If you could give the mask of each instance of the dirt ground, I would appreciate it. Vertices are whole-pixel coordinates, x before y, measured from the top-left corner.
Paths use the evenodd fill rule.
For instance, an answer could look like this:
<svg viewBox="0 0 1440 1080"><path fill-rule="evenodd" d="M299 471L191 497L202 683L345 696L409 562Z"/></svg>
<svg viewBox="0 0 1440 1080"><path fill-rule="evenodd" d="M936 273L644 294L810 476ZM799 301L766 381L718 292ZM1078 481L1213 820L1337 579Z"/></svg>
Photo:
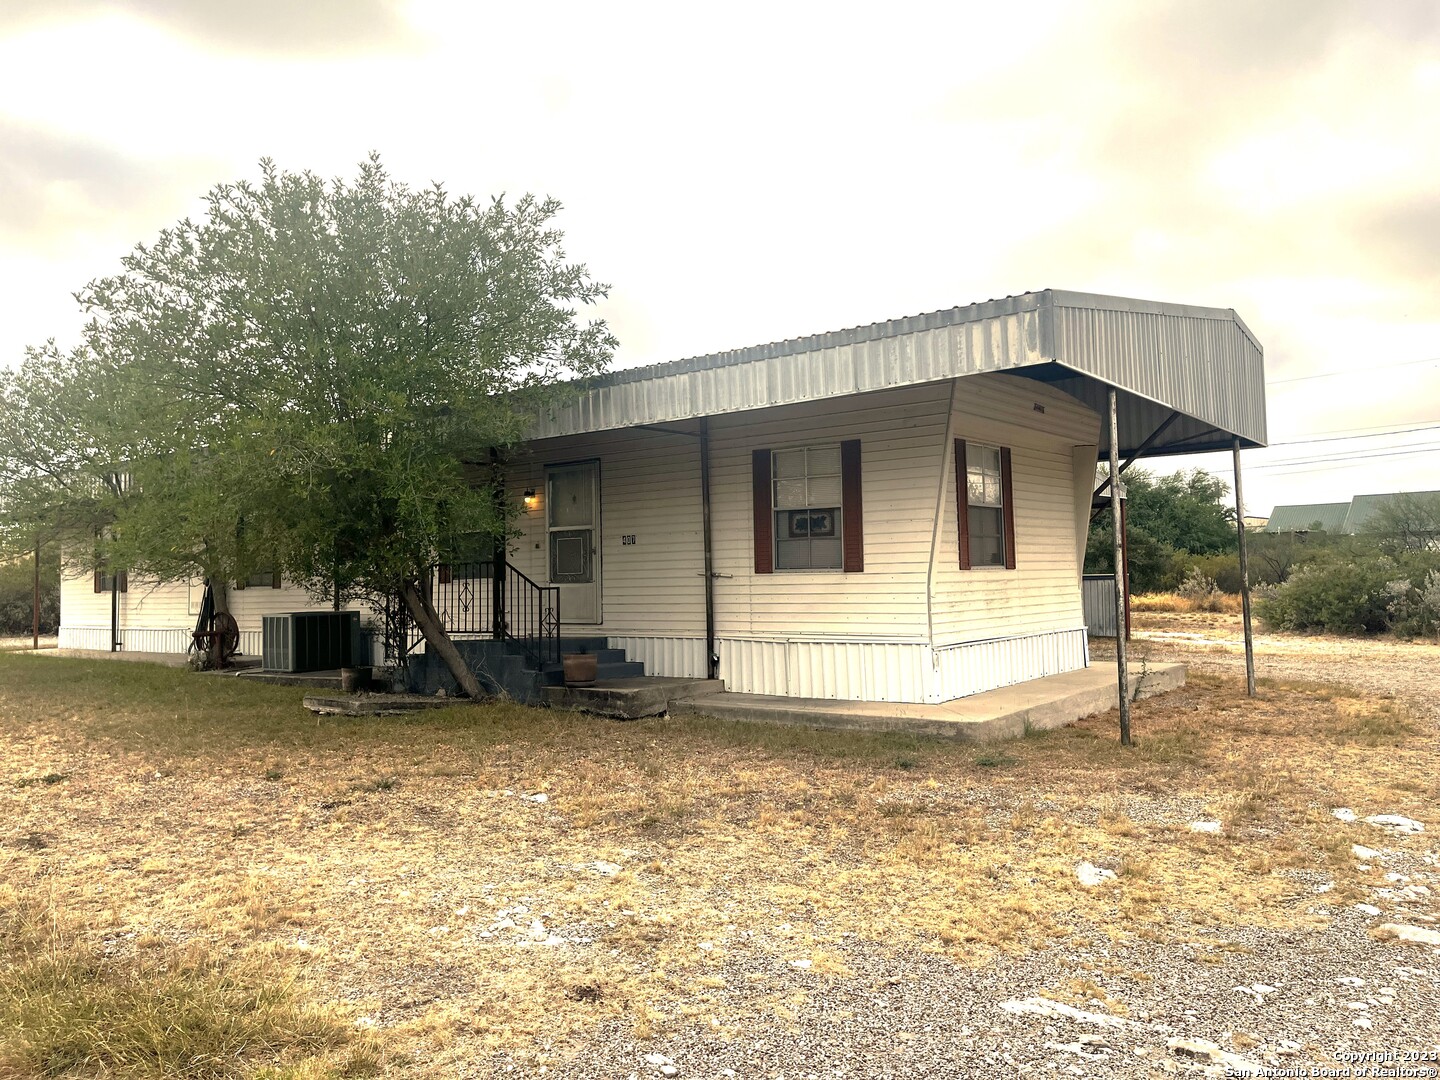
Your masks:
<svg viewBox="0 0 1440 1080"><path fill-rule="evenodd" d="M504 705L465 706L416 718L318 719L299 708L299 691L134 664L0 655L0 906L39 902L107 959L200 950L214 958L261 958L276 980L298 980L315 1004L385 1048L389 1071L415 1077L908 1077L1222 1074L1227 1065L1335 1065L1341 1054L1440 1052L1440 947L1393 940L1392 924L1434 932L1440 891L1440 735L1426 691L1438 652L1427 646L1262 638L1260 698L1245 698L1226 621L1146 616L1135 652L1193 664L1187 688L1135 704L1136 747L1116 746L1114 713L1052 733L989 747L664 718L626 724ZM0 1075L22 1049L0 1022Z"/></svg>
<svg viewBox="0 0 1440 1080"><path fill-rule="evenodd" d="M1381 696L1399 697L1418 713L1440 720L1440 643L1379 637L1361 638L1262 631L1257 622L1254 634L1257 676L1285 680L1304 680L1338 683ZM1193 671L1244 676L1243 622L1240 615L1205 613L1136 613L1132 622L1132 642L1135 656L1184 662ZM1113 642L1096 641L1091 653L1098 658L1113 658Z"/></svg>

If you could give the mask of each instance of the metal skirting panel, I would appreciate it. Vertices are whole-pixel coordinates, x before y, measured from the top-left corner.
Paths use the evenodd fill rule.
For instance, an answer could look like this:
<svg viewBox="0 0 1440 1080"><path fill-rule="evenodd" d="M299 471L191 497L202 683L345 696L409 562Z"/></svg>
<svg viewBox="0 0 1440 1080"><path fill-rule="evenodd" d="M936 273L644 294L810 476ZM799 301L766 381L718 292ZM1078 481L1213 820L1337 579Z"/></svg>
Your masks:
<svg viewBox="0 0 1440 1080"><path fill-rule="evenodd" d="M733 692L808 698L923 703L930 698L929 647L924 644L876 641L785 641L746 639L720 639L720 676Z"/></svg>
<svg viewBox="0 0 1440 1080"><path fill-rule="evenodd" d="M693 638L650 636L609 636L607 640L608 647L625 651L628 660L643 663L646 676L705 678L708 674L705 653L705 642L703 638Z"/></svg>
<svg viewBox="0 0 1440 1080"><path fill-rule="evenodd" d="M1085 575L1082 584L1082 597L1084 618L1088 634L1092 637L1114 638L1116 634L1115 586L1112 575Z"/></svg>
<svg viewBox="0 0 1440 1080"><path fill-rule="evenodd" d="M935 650L940 700L949 700L1086 667L1088 662L1088 644L1086 630L1080 629L1049 632L1021 637L958 644Z"/></svg>
<svg viewBox="0 0 1440 1080"><path fill-rule="evenodd" d="M109 627L65 626L61 625L58 634L58 648L63 649L110 650L111 643Z"/></svg>
<svg viewBox="0 0 1440 1080"><path fill-rule="evenodd" d="M191 631L182 629L121 627L119 634L122 651L134 652L186 654L191 641ZM62 626L59 632L58 648L111 651L111 631L109 625L97 627Z"/></svg>

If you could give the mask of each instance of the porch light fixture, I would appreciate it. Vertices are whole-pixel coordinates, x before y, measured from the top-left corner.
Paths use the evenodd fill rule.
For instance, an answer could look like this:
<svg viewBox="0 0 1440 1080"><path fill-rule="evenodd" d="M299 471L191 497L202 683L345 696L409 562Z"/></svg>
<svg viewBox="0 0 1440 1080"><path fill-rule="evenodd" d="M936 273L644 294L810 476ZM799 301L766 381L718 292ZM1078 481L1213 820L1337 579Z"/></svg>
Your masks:
<svg viewBox="0 0 1440 1080"><path fill-rule="evenodd" d="M523 491L523 502L527 511L535 509L537 502L537 497L535 489L531 488Z"/></svg>

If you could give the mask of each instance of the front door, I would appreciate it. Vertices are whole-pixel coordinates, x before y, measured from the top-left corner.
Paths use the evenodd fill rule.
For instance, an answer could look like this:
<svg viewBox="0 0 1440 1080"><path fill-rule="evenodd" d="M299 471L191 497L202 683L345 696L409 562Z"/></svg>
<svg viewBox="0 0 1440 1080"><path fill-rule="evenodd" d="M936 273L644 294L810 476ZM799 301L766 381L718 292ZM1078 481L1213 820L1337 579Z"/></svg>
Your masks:
<svg viewBox="0 0 1440 1080"><path fill-rule="evenodd" d="M547 515L549 582L560 587L560 611L563 624L598 625L601 621L600 572L600 507L599 464L594 461L547 467Z"/></svg>

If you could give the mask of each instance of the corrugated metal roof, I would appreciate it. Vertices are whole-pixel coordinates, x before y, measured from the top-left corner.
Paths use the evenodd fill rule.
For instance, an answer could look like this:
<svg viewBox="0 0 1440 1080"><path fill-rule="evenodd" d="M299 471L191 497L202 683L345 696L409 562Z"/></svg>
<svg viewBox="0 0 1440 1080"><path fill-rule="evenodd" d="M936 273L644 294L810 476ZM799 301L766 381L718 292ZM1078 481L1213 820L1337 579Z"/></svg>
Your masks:
<svg viewBox="0 0 1440 1080"><path fill-rule="evenodd" d="M532 439L661 423L925 383L987 372L1005 372L1043 380L1102 411L1108 386L1118 389L1122 454L1134 451L1175 411L1181 415L1147 451L1151 454L1193 452L1228 447L1235 435L1248 447L1265 444L1263 351L1235 311L1051 290L1044 291L663 364L614 372L591 381L576 400L538 421L531 433Z"/></svg>
<svg viewBox="0 0 1440 1080"><path fill-rule="evenodd" d="M1340 503L1296 504L1274 506L1265 529L1267 533L1307 531L1317 526L1327 532L1338 533L1344 532L1346 519L1351 504L1347 502Z"/></svg>
<svg viewBox="0 0 1440 1080"><path fill-rule="evenodd" d="M1381 507L1400 496L1409 496L1424 499L1440 497L1440 491L1424 491L1359 495L1354 497L1349 505L1344 524L1344 532L1353 535L1363 531Z"/></svg>

